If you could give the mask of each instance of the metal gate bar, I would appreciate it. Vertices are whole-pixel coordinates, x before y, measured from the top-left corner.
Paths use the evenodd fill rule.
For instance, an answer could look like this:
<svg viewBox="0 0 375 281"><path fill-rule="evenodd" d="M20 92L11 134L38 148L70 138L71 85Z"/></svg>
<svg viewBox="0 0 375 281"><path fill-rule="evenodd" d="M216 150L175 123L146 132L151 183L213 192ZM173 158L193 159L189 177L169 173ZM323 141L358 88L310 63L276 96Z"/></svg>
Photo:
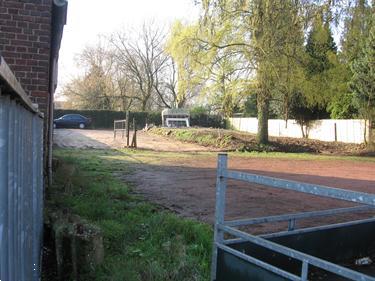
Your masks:
<svg viewBox="0 0 375 281"><path fill-rule="evenodd" d="M114 138L115 140L117 136L117 132L121 132L122 134L122 139L123 139L127 130L126 125L126 119L122 120L114 120Z"/></svg>
<svg viewBox="0 0 375 281"><path fill-rule="evenodd" d="M318 211L304 212L300 213L290 214L271 216L257 218L245 219L226 221L225 224L227 226L238 226L258 224L265 223L278 222L287 221L292 222L290 221L295 221L298 219L303 219L319 217L341 214L357 212L361 212L375 210L375 208L371 206L354 206L356 207L341 208ZM289 230L293 230L291 227Z"/></svg>
<svg viewBox="0 0 375 281"><path fill-rule="evenodd" d="M289 221L288 230L277 235L296 233L301 233L305 231L317 230L332 227L352 225L369 221L375 221L375 218L332 225L323 226L294 230L296 220L352 212L356 212L373 210L375 206L375 195L372 194L341 189L280 179L235 171L227 170L227 154L219 154L217 168L216 193L216 202L213 251L212 259L211 280L216 280L218 248L231 254L290 280L307 280L309 267L311 265L351 280L371 281L375 281L375 278L330 262L281 245L266 239L271 237L276 234L256 236L250 234L239 230L233 227L240 226L271 222ZM225 197L227 186L227 179L231 179L254 183L276 188L290 190L313 195L363 204L363 206L359 206L311 212L273 216L240 220L225 221ZM301 261L301 275L297 276L230 247L226 245L239 241L247 241L262 247L289 257L293 259ZM235 239L224 239L224 233L227 233L235 237Z"/></svg>

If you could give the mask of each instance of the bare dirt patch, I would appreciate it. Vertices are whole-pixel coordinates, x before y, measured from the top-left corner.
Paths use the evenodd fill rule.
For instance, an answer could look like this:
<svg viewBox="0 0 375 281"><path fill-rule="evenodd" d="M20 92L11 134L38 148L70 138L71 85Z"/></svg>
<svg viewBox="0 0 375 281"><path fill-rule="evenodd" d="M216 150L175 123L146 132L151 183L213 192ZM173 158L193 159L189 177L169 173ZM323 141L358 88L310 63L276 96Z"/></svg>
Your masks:
<svg viewBox="0 0 375 281"><path fill-rule="evenodd" d="M134 175L125 179L134 183L135 189L146 198L186 217L196 218L205 222L212 223L214 219L216 167L216 156L197 155L181 159L175 158L165 159L160 163L151 165L137 164ZM251 157L229 157L229 168L280 178L372 193L375 191L375 163L369 162L356 162L344 160L308 160L249 158ZM317 197L299 193L268 188L260 185L229 181L227 196L227 213L229 219L254 217L304 211L329 209L339 207L352 206L352 204L341 201ZM267 225L254 228L255 232L267 230L276 230L283 226L277 225ZM338 217L331 217L324 222L337 222ZM356 219L362 216L352 215L344 218ZM321 224L322 220L316 219L312 224Z"/></svg>
<svg viewBox="0 0 375 281"><path fill-rule="evenodd" d="M111 130L90 130L68 129L58 129L54 131L54 143L57 147L66 148L88 148L99 149L120 148L124 148L126 145L126 138L123 139L120 134L114 140L113 131ZM158 151L174 151L183 152L206 151L218 151L219 149L212 148L212 149L196 144L186 143L170 139L166 137L141 131L137 131L137 138L138 148L142 149Z"/></svg>

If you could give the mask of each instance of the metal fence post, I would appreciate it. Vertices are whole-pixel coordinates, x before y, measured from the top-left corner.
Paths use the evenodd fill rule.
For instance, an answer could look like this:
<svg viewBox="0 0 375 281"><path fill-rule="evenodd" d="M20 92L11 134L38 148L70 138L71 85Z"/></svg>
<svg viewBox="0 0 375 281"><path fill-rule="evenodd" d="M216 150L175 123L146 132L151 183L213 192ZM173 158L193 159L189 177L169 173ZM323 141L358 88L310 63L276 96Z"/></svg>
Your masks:
<svg viewBox="0 0 375 281"><path fill-rule="evenodd" d="M216 206L215 211L214 234L214 239L212 253L211 279L211 281L216 280L217 266L217 258L218 252L217 243L222 243L224 239L224 235L223 231L219 229L219 225L224 223L225 211L225 194L226 190L227 180L224 176L225 172L227 168L227 153L220 153L218 156L217 170L216 189Z"/></svg>
<svg viewBox="0 0 375 281"><path fill-rule="evenodd" d="M308 261L304 260L302 264L301 279L301 281L307 281L308 279Z"/></svg>

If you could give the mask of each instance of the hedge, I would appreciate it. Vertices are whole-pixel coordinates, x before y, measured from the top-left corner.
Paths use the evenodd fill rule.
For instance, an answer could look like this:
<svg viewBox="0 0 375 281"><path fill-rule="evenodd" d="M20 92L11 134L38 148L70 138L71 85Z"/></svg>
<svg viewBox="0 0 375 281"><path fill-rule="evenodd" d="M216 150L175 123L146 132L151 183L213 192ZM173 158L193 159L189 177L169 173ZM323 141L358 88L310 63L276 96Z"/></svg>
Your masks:
<svg viewBox="0 0 375 281"><path fill-rule="evenodd" d="M80 114L84 116L92 119L91 127L95 129L106 129L113 128L113 121L116 120L126 119L126 113L122 111L96 110L77 110L59 109L55 109L54 114L55 119L60 117L66 114ZM217 115L211 115L199 113L198 115L193 113L190 120L191 126L208 127L220 128L224 128L225 124L223 119ZM129 112L130 121L134 117L136 121L138 129L144 128L146 122L149 124L153 124L158 126L162 125L161 112Z"/></svg>
<svg viewBox="0 0 375 281"><path fill-rule="evenodd" d="M126 119L126 113L121 111L97 110L70 110L56 109L54 112L54 118L58 118L66 114L79 114L92 119L91 128L104 129L113 128L113 121L116 120ZM146 119L149 124L152 123L156 125L161 125L161 116L159 112L129 112L130 121L134 117L136 120L138 128L143 128L146 123Z"/></svg>
<svg viewBox="0 0 375 281"><path fill-rule="evenodd" d="M225 122L223 118L221 116L217 115L210 115L203 113L191 113L190 120L191 126L205 127L218 128L225 128Z"/></svg>

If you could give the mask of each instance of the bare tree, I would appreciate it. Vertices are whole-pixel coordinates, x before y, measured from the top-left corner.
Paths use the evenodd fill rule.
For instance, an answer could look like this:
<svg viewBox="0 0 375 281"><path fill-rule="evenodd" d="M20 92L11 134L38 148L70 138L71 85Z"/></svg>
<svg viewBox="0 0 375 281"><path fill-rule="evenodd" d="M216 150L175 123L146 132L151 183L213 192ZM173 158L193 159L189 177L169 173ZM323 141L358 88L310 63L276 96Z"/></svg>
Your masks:
<svg viewBox="0 0 375 281"><path fill-rule="evenodd" d="M159 107L165 107L170 108L175 107L179 108L184 106L187 100L179 100L177 92L177 74L175 62L173 60L169 55L165 65L166 66L161 69L160 73L156 73L156 78L154 88L156 92L156 102Z"/></svg>
<svg viewBox="0 0 375 281"><path fill-rule="evenodd" d="M111 76L113 61L109 55L106 48L102 42L98 42L96 46L87 46L77 58L78 64L84 71L83 75L76 77L63 87L64 95L68 97L72 101L72 105L77 108L98 109L113 109L114 105L114 101L112 97L113 93L113 90L111 82Z"/></svg>
<svg viewBox="0 0 375 281"><path fill-rule="evenodd" d="M114 33L107 37L106 44L100 42L96 45L85 49L78 57L79 66L85 69L85 74L74 79L65 86L65 94L70 97L76 107L99 109L126 110L133 109L143 111L164 108L181 107L186 104L188 96L181 98L177 93L177 72L175 64L172 58L165 50L165 40L167 36L163 29L157 28L152 24L144 24L141 29L135 32L126 31Z"/></svg>
<svg viewBox="0 0 375 281"><path fill-rule="evenodd" d="M126 74L129 79L135 82L137 93L133 98L139 102L141 110L148 110L157 107L172 107L176 106L177 97L176 88L177 81L176 76L176 69L172 58L164 51L166 35L161 28L156 28L151 24L144 24L140 32L136 38L129 35L132 33L116 33L111 37L110 41L114 48L117 62L121 71Z"/></svg>

